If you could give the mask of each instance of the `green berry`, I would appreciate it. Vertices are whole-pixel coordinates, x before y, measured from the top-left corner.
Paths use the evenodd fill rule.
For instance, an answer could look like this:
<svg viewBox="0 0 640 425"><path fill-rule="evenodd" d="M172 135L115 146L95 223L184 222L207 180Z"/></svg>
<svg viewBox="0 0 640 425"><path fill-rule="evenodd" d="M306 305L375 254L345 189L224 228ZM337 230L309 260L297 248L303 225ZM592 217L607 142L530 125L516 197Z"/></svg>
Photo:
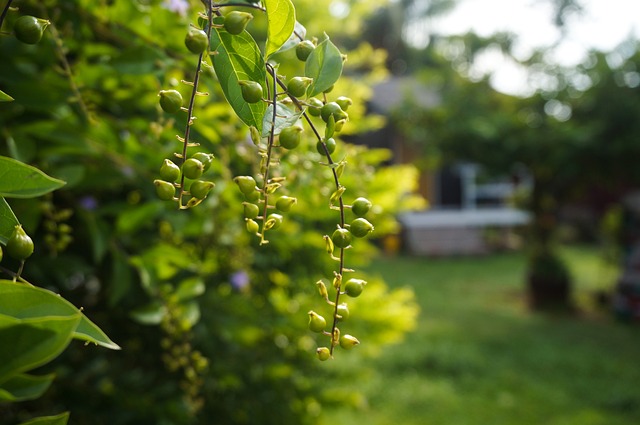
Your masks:
<svg viewBox="0 0 640 425"><path fill-rule="evenodd" d="M305 77L293 77L287 84L287 92L291 95L295 97L303 97L306 93L307 89L310 85L312 83L313 79Z"/></svg>
<svg viewBox="0 0 640 425"><path fill-rule="evenodd" d="M335 102L330 102L326 104L321 108L321 117L323 121L328 122L330 116L334 116L335 122L345 119L346 121L348 114L342 110L339 104Z"/></svg>
<svg viewBox="0 0 640 425"><path fill-rule="evenodd" d="M12 233L6 244L6 249L9 256L17 260L23 261L32 255L34 248L34 244L31 238L27 235L22 226L18 224L14 228Z"/></svg>
<svg viewBox="0 0 640 425"><path fill-rule="evenodd" d="M259 210L259 206L255 204L248 202L243 202L244 210L244 217L248 219L253 219L257 217L258 217L260 211Z"/></svg>
<svg viewBox="0 0 640 425"><path fill-rule="evenodd" d="M202 163L204 168L203 171L207 171L210 167L214 158L214 154L209 154L202 152L197 152L190 157L198 160Z"/></svg>
<svg viewBox="0 0 640 425"><path fill-rule="evenodd" d="M254 203L260 200L260 196L261 192L257 188L251 192L247 193L244 194L244 196L246 201Z"/></svg>
<svg viewBox="0 0 640 425"><path fill-rule="evenodd" d="M363 280L359 279L351 278L345 284L344 290L347 295L354 298L359 296L362 292L367 282Z"/></svg>
<svg viewBox="0 0 640 425"><path fill-rule="evenodd" d="M318 314L313 311L309 311L309 319L308 326L311 331L319 333L323 331L327 325L326 321L324 317Z"/></svg>
<svg viewBox="0 0 640 425"><path fill-rule="evenodd" d="M160 175L161 179L171 182L174 182L178 180L180 176L180 169L175 163L168 159L165 159L160 169Z"/></svg>
<svg viewBox="0 0 640 425"><path fill-rule="evenodd" d="M159 199L164 200L173 200L175 196L176 188L172 183L166 181L160 180L154 180L154 184L156 188L156 192Z"/></svg>
<svg viewBox="0 0 640 425"><path fill-rule="evenodd" d="M238 35L244 31L249 21L253 19L253 15L249 13L237 11L232 11L225 15L224 26L226 31L233 35Z"/></svg>
<svg viewBox="0 0 640 425"><path fill-rule="evenodd" d="M14 26L14 32L17 39L23 43L28 44L37 44L41 39L46 25L43 25L43 22L47 22L31 16L22 16L16 20Z"/></svg>
<svg viewBox="0 0 640 425"><path fill-rule="evenodd" d="M353 102L350 98L343 96L341 96L337 98L335 102L340 106L343 111L346 111L353 103Z"/></svg>
<svg viewBox="0 0 640 425"><path fill-rule="evenodd" d="M307 110L312 116L316 116L317 117L321 115L321 109L324 105L322 101L316 98L310 98L307 102L308 106Z"/></svg>
<svg viewBox="0 0 640 425"><path fill-rule="evenodd" d="M349 229L353 236L360 238L367 236L370 232L374 230L374 226L370 222L363 218L357 218L350 225Z"/></svg>
<svg viewBox="0 0 640 425"><path fill-rule="evenodd" d="M207 34L203 30L192 27L191 26L185 38L185 45L189 51L196 54L200 54L204 52L208 47L209 43Z"/></svg>
<svg viewBox="0 0 640 425"><path fill-rule="evenodd" d="M283 221L283 217L279 214L274 213L269 215L265 223L265 230L274 229L274 230L280 227Z"/></svg>
<svg viewBox="0 0 640 425"><path fill-rule="evenodd" d="M256 182L254 178L250 176L238 176L233 179L238 186L240 190L243 194L248 195L256 191Z"/></svg>
<svg viewBox="0 0 640 425"><path fill-rule="evenodd" d="M281 146L287 149L294 149L300 144L302 128L298 126L293 126L282 129L279 135L280 146Z"/></svg>
<svg viewBox="0 0 640 425"><path fill-rule="evenodd" d="M316 351L317 356L319 360L324 361L328 360L331 356L330 349L327 347L318 347Z"/></svg>
<svg viewBox="0 0 640 425"><path fill-rule="evenodd" d="M285 196L281 196L276 202L275 206L279 211L286 212L290 211L291 207L297 203L297 199L294 197Z"/></svg>
<svg viewBox="0 0 640 425"><path fill-rule="evenodd" d="M309 40L305 40L297 44L295 51L297 58L301 61L306 61L310 54L314 51L316 46Z"/></svg>
<svg viewBox="0 0 640 425"><path fill-rule="evenodd" d="M183 163L182 167L182 171L185 177L189 179L197 179L203 174L204 170L204 166L202 162L194 158L189 158Z"/></svg>
<svg viewBox="0 0 640 425"><path fill-rule="evenodd" d="M159 102L161 107L165 112L170 113L174 113L178 112L181 108L183 104L183 99L181 94L176 90L162 90L159 92L160 100Z"/></svg>
<svg viewBox="0 0 640 425"><path fill-rule="evenodd" d="M341 336L339 342L341 347L348 350L351 349L360 343L357 338L347 334Z"/></svg>
<svg viewBox="0 0 640 425"><path fill-rule="evenodd" d="M206 181L199 180L195 180L190 186L189 191L191 195L198 199L205 199L209 192L215 185L214 183Z"/></svg>
<svg viewBox="0 0 640 425"><path fill-rule="evenodd" d="M339 304L337 309L337 313L340 317L337 319L340 321L344 321L348 320L350 313L347 304L343 303Z"/></svg>
<svg viewBox="0 0 640 425"><path fill-rule="evenodd" d="M351 243L352 238L351 234L348 229L340 228L335 230L331 237L334 245L339 248L344 248L348 247Z"/></svg>
<svg viewBox="0 0 640 425"><path fill-rule="evenodd" d="M325 146L330 155L331 154L335 151L336 147L336 142L334 138L328 138L323 141L325 142L320 142L320 141L316 143L316 148L318 152L322 155L326 155L326 154L324 147Z"/></svg>
<svg viewBox="0 0 640 425"><path fill-rule="evenodd" d="M362 197L358 197L353 203L351 209L354 214L358 217L362 217L366 215L371 208L373 204L367 199Z"/></svg>
<svg viewBox="0 0 640 425"><path fill-rule="evenodd" d="M241 87L241 91L243 99L248 103L256 103L262 100L263 94L263 90L261 85L257 82L249 80L240 80L239 83Z"/></svg>
<svg viewBox="0 0 640 425"><path fill-rule="evenodd" d="M253 234L258 233L259 229L259 224L255 221L251 219L247 219L246 222L246 228L248 232L253 233Z"/></svg>
<svg viewBox="0 0 640 425"><path fill-rule="evenodd" d="M3 256L3 252L1 244L0 246L0 261L1 263Z"/></svg>

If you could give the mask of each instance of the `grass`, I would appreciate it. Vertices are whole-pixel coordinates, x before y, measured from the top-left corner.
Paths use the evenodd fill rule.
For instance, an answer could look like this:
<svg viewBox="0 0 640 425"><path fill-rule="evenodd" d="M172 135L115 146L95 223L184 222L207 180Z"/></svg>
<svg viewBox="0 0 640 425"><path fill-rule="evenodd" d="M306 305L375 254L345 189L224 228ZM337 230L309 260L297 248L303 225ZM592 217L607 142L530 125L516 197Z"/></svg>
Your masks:
<svg viewBox="0 0 640 425"><path fill-rule="evenodd" d="M349 354L336 361L345 373L358 370L357 379L350 380L340 389L346 394L362 394L362 398L355 397L359 409L335 407L327 408L322 420L325 424L408 425L539 425L627 425L640 423L640 328L617 322L608 314L594 310L589 293L610 284L615 275L600 263L594 251L586 248L569 248L562 252L576 280L575 298L582 312L575 315L548 315L529 312L523 295L525 260L522 254L504 254L487 257L433 260L420 258L394 258L378 260L369 271L382 275L392 286L412 286L422 310L418 326L401 344L387 348L382 355L373 359L365 359Z"/></svg>

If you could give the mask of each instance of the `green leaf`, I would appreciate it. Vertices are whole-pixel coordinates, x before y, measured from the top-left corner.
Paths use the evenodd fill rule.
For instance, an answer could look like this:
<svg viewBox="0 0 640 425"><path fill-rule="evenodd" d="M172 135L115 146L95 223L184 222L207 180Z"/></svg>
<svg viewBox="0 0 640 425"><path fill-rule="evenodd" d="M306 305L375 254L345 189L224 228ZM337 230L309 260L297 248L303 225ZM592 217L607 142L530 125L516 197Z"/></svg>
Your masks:
<svg viewBox="0 0 640 425"><path fill-rule="evenodd" d="M277 52L283 52L287 50L291 49L295 47L299 44L301 40L306 38L306 29L303 25L296 21L293 33L291 34L289 38L280 48Z"/></svg>
<svg viewBox="0 0 640 425"><path fill-rule="evenodd" d="M18 425L67 425L69 417L69 411L61 414L53 416L41 417L30 420Z"/></svg>
<svg viewBox="0 0 640 425"><path fill-rule="evenodd" d="M0 102L9 102L14 100L13 98L1 90L0 91Z"/></svg>
<svg viewBox="0 0 640 425"><path fill-rule="evenodd" d="M206 287L203 280L198 277L193 277L181 281L176 290L175 295L179 301L183 301L194 298L201 295L205 293Z"/></svg>
<svg viewBox="0 0 640 425"><path fill-rule="evenodd" d="M51 177L36 168L11 158L0 156L0 196L7 197L24 198L37 197L64 186L65 182Z"/></svg>
<svg viewBox="0 0 640 425"><path fill-rule="evenodd" d="M0 243L5 245L10 237L16 225L20 224L18 220L10 207L4 198L0 196Z"/></svg>
<svg viewBox="0 0 640 425"><path fill-rule="evenodd" d="M165 305L157 301L151 303L133 310L130 315L135 321L141 324L148 325L156 325L160 324L163 318L167 312Z"/></svg>
<svg viewBox="0 0 640 425"><path fill-rule="evenodd" d="M271 55L279 50L289 39L294 30L296 22L295 11L294 6L290 0L263 0L266 11L268 23L267 30L266 55L267 59Z"/></svg>
<svg viewBox="0 0 640 425"><path fill-rule="evenodd" d="M28 319L21 319L0 313L0 339L3 343L3 347L0 351L0 383L15 375L45 364L57 357L67 346L71 340L74 332L80 321L81 313L77 312L76 314L64 316L40 317Z"/></svg>
<svg viewBox="0 0 640 425"><path fill-rule="evenodd" d="M247 31L237 35L231 35L222 28L215 28L211 33L211 48L215 53L211 55L214 68L225 97L240 119L247 125L262 129L262 121L266 107L264 101L250 104L243 99L239 81L244 80L258 81L265 89L266 72L264 59L255 41Z"/></svg>
<svg viewBox="0 0 640 425"><path fill-rule="evenodd" d="M53 292L40 288L6 280L0 280L0 314L15 318L19 320L46 319L79 315L78 321L72 332L72 337L112 349L121 349L108 336L74 306L69 302Z"/></svg>
<svg viewBox="0 0 640 425"><path fill-rule="evenodd" d="M275 130L274 135L278 135L282 129L294 125L299 119L303 111L294 111L278 101L276 105L276 109ZM262 137L268 137L271 130L271 123L273 116L273 106L269 105L264 116L263 125Z"/></svg>
<svg viewBox="0 0 640 425"><path fill-rule="evenodd" d="M48 389L56 375L54 374L49 374L41 376L37 376L26 374L20 374L13 376L1 384L0 385L0 401L9 401L13 402L31 400L38 398Z"/></svg>
<svg viewBox="0 0 640 425"><path fill-rule="evenodd" d="M318 45L309 56L305 64L305 76L314 79L307 92L310 97L314 96L323 92L328 89L339 79L342 72L343 64L342 56L339 49L327 38Z"/></svg>

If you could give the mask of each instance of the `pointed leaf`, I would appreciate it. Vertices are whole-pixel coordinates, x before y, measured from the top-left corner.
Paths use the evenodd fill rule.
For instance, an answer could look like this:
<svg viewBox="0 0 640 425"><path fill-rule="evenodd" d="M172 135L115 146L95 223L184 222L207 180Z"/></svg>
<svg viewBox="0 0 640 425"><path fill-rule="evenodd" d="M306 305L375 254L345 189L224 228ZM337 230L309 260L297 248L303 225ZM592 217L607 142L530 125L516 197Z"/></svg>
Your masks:
<svg viewBox="0 0 640 425"><path fill-rule="evenodd" d="M278 52L283 52L287 50L291 49L295 47L299 44L301 40L306 38L306 29L303 25L296 21L293 33L292 33L287 41L279 48Z"/></svg>
<svg viewBox="0 0 640 425"><path fill-rule="evenodd" d="M176 290L175 295L179 301L183 301L194 298L201 295L205 293L206 287L204 282L201 278L197 277L193 277L181 281Z"/></svg>
<svg viewBox="0 0 640 425"><path fill-rule="evenodd" d="M327 38L316 47L309 56L305 64L305 76L314 79L307 92L308 96L312 97L323 92L331 87L339 78L342 72L343 64L342 56L338 48Z"/></svg>
<svg viewBox="0 0 640 425"><path fill-rule="evenodd" d="M294 111L278 101L276 105L275 131L273 135L278 135L282 129L294 125L299 119L303 111ZM268 137L271 130L271 122L273 118L273 105L269 105L264 116L263 125L262 137Z"/></svg>
<svg viewBox="0 0 640 425"><path fill-rule="evenodd" d="M36 168L11 158L0 156L0 196L7 197L25 198L36 197L50 192L63 186L65 182L51 177Z"/></svg>
<svg viewBox="0 0 640 425"><path fill-rule="evenodd" d="M248 32L244 31L237 35L231 35L222 28L214 28L211 33L211 50L216 53L211 55L214 68L225 97L240 119L247 125L262 129L262 121L266 107L265 102L248 103L243 99L239 81L248 80L258 82L265 88L266 72L264 60L260 51L255 41Z"/></svg>
<svg viewBox="0 0 640 425"><path fill-rule="evenodd" d="M4 198L0 196L0 243L5 245L10 237L16 225L20 224L18 220L10 207Z"/></svg>
<svg viewBox="0 0 640 425"><path fill-rule="evenodd" d="M160 324L163 318L167 312L165 305L156 301L151 303L133 310L130 315L135 321L141 324L148 325L156 325Z"/></svg>
<svg viewBox="0 0 640 425"><path fill-rule="evenodd" d="M267 30L266 56L267 58L272 54L276 52L287 42L294 30L296 21L295 14L295 10L294 6L290 0L262 0L266 9L268 23Z"/></svg>
<svg viewBox="0 0 640 425"><path fill-rule="evenodd" d="M69 417L69 411L61 414L53 416L41 417L30 420L18 425L67 425Z"/></svg>
<svg viewBox="0 0 640 425"><path fill-rule="evenodd" d="M40 288L6 280L0 280L0 314L13 317L19 319L52 318L80 315L72 333L72 337L112 349L120 349L120 347L111 340L91 321L72 304L53 292Z"/></svg>
<svg viewBox="0 0 640 425"><path fill-rule="evenodd" d="M31 400L38 398L48 389L55 377L55 374L51 374L40 376L25 374L19 374L12 377L0 384L0 401L9 401L13 402Z"/></svg>
<svg viewBox="0 0 640 425"><path fill-rule="evenodd" d="M9 102L14 100L13 98L1 90L0 91L0 102Z"/></svg>

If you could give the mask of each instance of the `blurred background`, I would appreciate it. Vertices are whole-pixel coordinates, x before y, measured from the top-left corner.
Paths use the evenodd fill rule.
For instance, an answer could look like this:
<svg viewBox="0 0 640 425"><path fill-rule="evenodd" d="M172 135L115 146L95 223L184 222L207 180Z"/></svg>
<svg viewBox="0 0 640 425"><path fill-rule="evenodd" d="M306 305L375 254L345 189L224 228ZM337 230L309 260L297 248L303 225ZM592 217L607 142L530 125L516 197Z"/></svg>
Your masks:
<svg viewBox="0 0 640 425"><path fill-rule="evenodd" d="M163 159L176 149L175 135L185 128L179 117L165 114L157 106L157 91L171 87L189 93L180 80L193 78L195 59L183 48L184 33L202 7L200 1L165 0L14 1L21 11L53 21L40 45L26 47L10 36L0 38L0 87L17 101L0 104L0 153L33 164L69 184L45 198L10 203L38 247L24 274L31 281L59 292L84 310L124 350L111 352L75 344L47 368L59 376L44 397L33 402L0 405L0 423L12 424L36 415L71 410L71 424L373 424L483 424L626 425L640 422L640 329L640 101L639 4L633 0L387 0L292 1L309 39L326 33L347 57L343 77L328 98L349 95L354 101L336 152L350 163L343 179L349 201L365 195L376 205L368 217L377 228L370 239L349 250L346 263L369 281L364 294L349 304L351 318L343 326L363 344L322 364L315 359L316 338L306 330L307 310L324 308L314 282L331 278L332 262L324 253L323 235L335 229L335 214L326 207L330 180L311 141L283 161L281 172L298 204L269 245L259 248L244 228L241 197L230 178L257 170L256 156L245 128L227 107L213 74L202 73L209 96L198 101L194 138L217 157L209 174L217 186L201 207L184 213L156 199L153 184ZM291 76L303 72L292 53L283 52L281 73ZM265 18L257 10L249 29L258 42L264 41ZM19 13L10 12L2 31L9 32Z"/></svg>

